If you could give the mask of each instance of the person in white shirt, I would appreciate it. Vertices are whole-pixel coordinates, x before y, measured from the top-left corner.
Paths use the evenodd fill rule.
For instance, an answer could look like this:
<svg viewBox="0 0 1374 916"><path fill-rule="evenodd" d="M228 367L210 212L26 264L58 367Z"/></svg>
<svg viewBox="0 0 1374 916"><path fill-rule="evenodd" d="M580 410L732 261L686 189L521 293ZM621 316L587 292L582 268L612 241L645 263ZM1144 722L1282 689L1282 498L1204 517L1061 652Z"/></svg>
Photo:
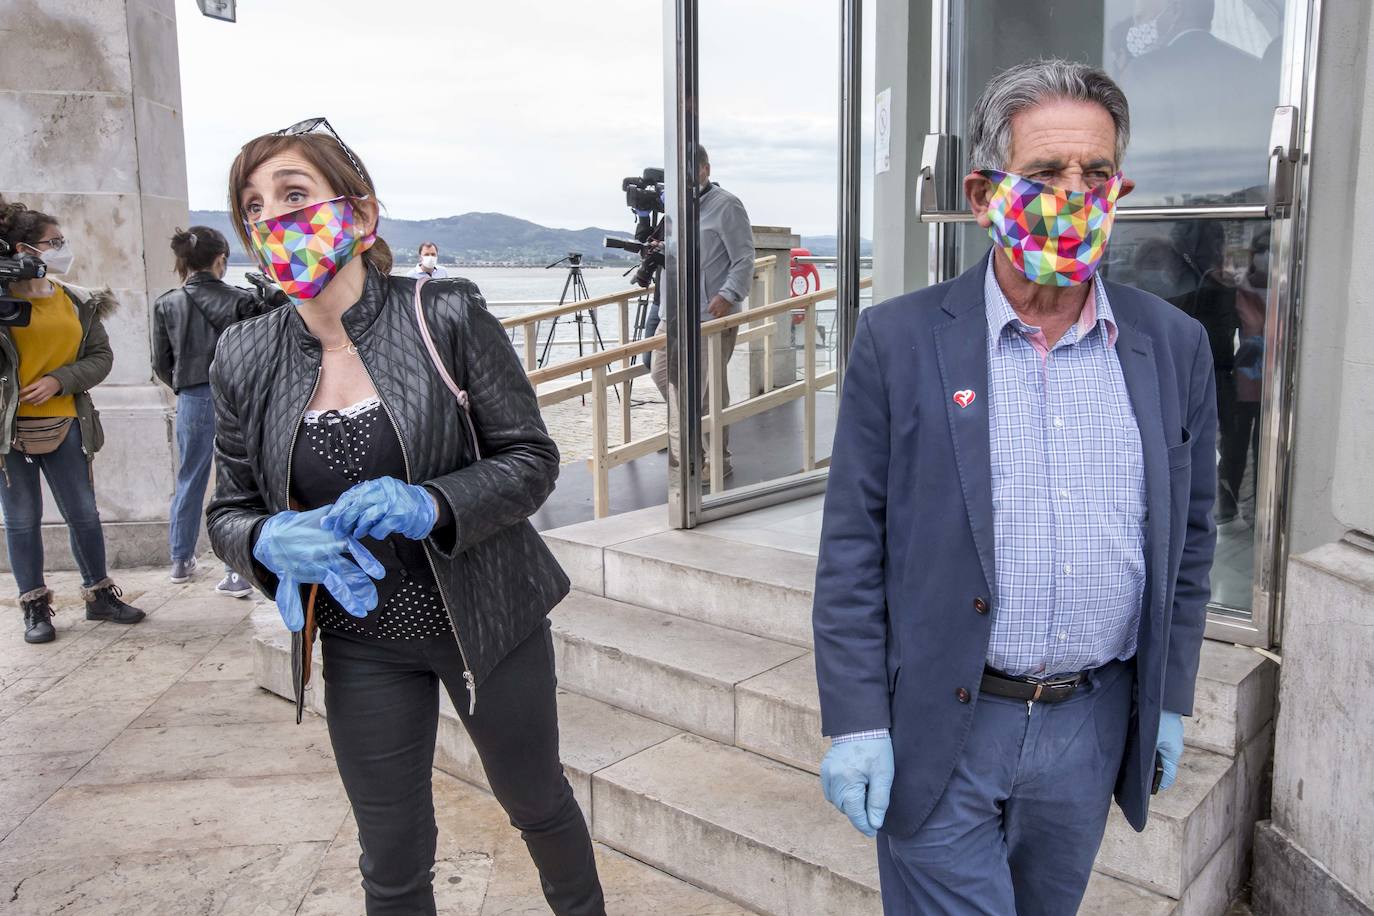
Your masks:
<svg viewBox="0 0 1374 916"><path fill-rule="evenodd" d="M438 248L436 243L426 241L420 245L418 251L418 265L408 274L412 278L440 279L448 276L446 270L438 264Z"/></svg>

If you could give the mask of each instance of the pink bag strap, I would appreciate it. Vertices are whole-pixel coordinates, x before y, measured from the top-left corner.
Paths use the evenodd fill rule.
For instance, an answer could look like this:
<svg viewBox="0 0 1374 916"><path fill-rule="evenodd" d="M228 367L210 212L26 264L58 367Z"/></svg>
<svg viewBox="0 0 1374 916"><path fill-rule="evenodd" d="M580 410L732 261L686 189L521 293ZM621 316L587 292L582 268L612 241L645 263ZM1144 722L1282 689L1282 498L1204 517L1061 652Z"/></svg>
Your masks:
<svg viewBox="0 0 1374 916"><path fill-rule="evenodd" d="M440 357L430 332L421 302L421 289L428 278L418 278L415 283L414 306L415 316L419 330L429 356L434 367L446 386L452 393L461 410L469 433L474 455L480 461L481 454L475 427L471 418L470 400L467 392L458 386Z"/></svg>

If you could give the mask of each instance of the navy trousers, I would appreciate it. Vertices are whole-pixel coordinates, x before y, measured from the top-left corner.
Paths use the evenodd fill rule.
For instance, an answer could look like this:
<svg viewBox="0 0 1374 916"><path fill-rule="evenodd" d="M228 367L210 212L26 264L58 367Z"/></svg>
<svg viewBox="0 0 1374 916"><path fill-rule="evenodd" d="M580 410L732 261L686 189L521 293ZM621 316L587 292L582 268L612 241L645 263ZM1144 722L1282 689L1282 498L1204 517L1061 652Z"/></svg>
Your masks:
<svg viewBox="0 0 1374 916"><path fill-rule="evenodd" d="M1091 672L1090 683L1065 702L1049 705L983 695L977 701L972 729L946 790L921 828L910 838L878 836L878 854L884 910L887 916L1074 916L1081 902L1101 840L1125 749L1134 689L1134 662L1113 662Z"/></svg>

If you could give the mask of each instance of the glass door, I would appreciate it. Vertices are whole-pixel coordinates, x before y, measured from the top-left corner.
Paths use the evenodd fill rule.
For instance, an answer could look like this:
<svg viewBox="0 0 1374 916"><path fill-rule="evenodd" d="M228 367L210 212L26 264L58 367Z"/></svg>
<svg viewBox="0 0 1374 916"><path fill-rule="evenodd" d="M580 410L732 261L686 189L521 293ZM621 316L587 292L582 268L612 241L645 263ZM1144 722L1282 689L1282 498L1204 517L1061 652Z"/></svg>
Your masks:
<svg viewBox="0 0 1374 916"><path fill-rule="evenodd" d="M1049 4L1010 4L996 0L944 0L936 3L931 29L932 115L915 189L919 219L930 225L929 282L950 278L978 261L989 246L987 234L970 221L959 188L966 164L965 130L970 110L992 74L1030 56L1060 56L1102 67L1121 85L1131 106L1132 132L1123 168L1138 186L1122 207L1102 269L1107 278L1153 292L1194 317L1206 327L1216 367L1219 422L1217 544L1208 635L1237 642L1268 646L1273 640L1283 561L1289 420L1302 214L1302 186L1315 45L1314 11L1308 0L1073 0Z"/></svg>

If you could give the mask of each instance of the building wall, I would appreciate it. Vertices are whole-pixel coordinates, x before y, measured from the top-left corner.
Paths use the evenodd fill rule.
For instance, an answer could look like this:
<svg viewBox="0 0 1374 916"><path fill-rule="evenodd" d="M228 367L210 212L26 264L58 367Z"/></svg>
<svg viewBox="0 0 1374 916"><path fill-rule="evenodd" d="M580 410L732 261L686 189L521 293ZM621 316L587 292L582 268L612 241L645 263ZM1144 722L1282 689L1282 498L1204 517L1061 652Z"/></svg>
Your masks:
<svg viewBox="0 0 1374 916"><path fill-rule="evenodd" d="M1292 529L1293 553L1287 572L1273 784L1273 819L1258 826L1255 851L1254 905L1257 913L1290 916L1367 916L1374 913L1374 860L1369 843L1374 827L1374 609L1374 498L1370 460L1374 453L1374 329L1374 294L1369 290L1367 245L1374 236L1374 214L1359 203L1374 191L1374 94L1367 89L1374 67L1369 50L1374 27L1368 4L1326 3L1321 31L1306 271L1302 289L1302 346L1298 377Z"/></svg>
<svg viewBox="0 0 1374 916"><path fill-rule="evenodd" d="M56 216L76 250L71 282L87 286L111 286L120 303L119 312L106 322L116 358L111 376L93 394L106 428L107 442L95 465L98 500L107 529L111 566L166 561L165 524L173 480L173 455L170 432L170 395L152 382L149 354L149 302L177 282L168 243L174 228L187 222L187 186L181 112L180 83L173 0L8 0L0 5L0 34L7 36L0 60L0 120L7 140L0 148L0 194ZM71 565L62 525L55 523L44 537L51 549L50 569ZM46 518L59 518L50 500Z"/></svg>

